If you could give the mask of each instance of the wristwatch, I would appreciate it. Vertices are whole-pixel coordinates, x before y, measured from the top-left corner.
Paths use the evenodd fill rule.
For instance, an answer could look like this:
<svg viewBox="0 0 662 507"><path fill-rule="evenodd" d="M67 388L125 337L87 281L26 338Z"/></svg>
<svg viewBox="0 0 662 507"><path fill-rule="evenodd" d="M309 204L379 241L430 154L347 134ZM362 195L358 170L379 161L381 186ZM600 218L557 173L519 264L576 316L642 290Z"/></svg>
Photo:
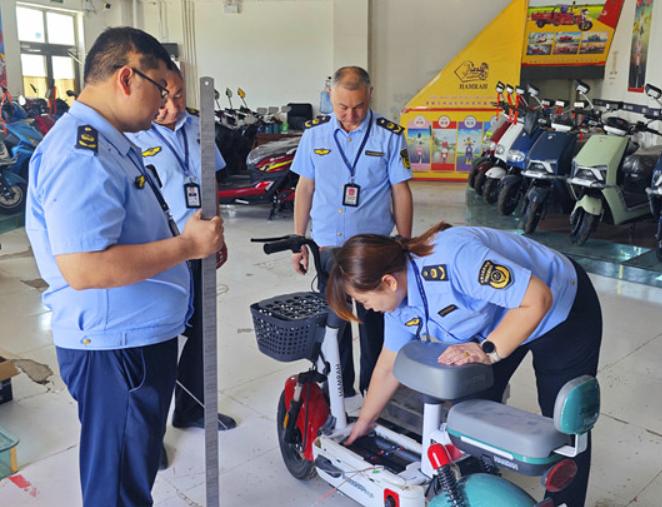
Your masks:
<svg viewBox="0 0 662 507"><path fill-rule="evenodd" d="M502 359L497 352L496 347L494 343L486 339L480 345L482 350L487 356L491 364L494 364Z"/></svg>

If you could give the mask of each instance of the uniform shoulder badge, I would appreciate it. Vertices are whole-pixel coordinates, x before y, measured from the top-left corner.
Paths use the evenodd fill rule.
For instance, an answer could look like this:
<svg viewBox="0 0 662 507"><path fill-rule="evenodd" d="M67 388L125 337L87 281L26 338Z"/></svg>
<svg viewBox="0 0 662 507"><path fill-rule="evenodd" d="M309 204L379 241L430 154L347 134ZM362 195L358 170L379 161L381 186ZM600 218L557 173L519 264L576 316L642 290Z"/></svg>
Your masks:
<svg viewBox="0 0 662 507"><path fill-rule="evenodd" d="M199 110L194 108L186 107L186 111L190 114L195 116L199 116L200 112Z"/></svg>
<svg viewBox="0 0 662 507"><path fill-rule="evenodd" d="M447 268L445 264L438 264L432 265L423 266L421 273L422 277L427 281L447 281L448 277Z"/></svg>
<svg viewBox="0 0 662 507"><path fill-rule="evenodd" d="M457 305L453 304L451 304L438 311L438 315L443 318L458 309Z"/></svg>
<svg viewBox="0 0 662 507"><path fill-rule="evenodd" d="M409 327L413 327L417 326L421 323L421 319L418 317L414 317L405 322L405 326Z"/></svg>
<svg viewBox="0 0 662 507"><path fill-rule="evenodd" d="M307 129L321 125L326 123L330 121L331 117L331 116L326 115L322 115L315 118L316 119L306 121L304 125L305 125L306 130Z"/></svg>
<svg viewBox="0 0 662 507"><path fill-rule="evenodd" d="M400 155L402 163L405 168L409 170L411 169L411 165L407 148L403 148L400 152Z"/></svg>
<svg viewBox="0 0 662 507"><path fill-rule="evenodd" d="M497 264L490 260L486 260L481 267L479 273L479 278L478 280L481 285L488 285L495 289L506 289L512 282L512 274L509 268L505 266Z"/></svg>
<svg viewBox="0 0 662 507"><path fill-rule="evenodd" d="M404 130L404 128L398 124L391 121L385 118L381 117L377 120L376 124L398 135L400 135Z"/></svg>
<svg viewBox="0 0 662 507"><path fill-rule="evenodd" d="M332 151L330 149L322 148L318 148L313 150L315 154L322 156L327 155Z"/></svg>
<svg viewBox="0 0 662 507"><path fill-rule="evenodd" d="M145 158L146 157L150 157L154 156L160 152L161 152L162 148L160 146L156 146L147 149L142 152L142 156Z"/></svg>
<svg viewBox="0 0 662 507"><path fill-rule="evenodd" d="M97 130L92 127L88 125L78 126L77 139L75 147L79 149L90 150L97 154L98 148L98 134Z"/></svg>

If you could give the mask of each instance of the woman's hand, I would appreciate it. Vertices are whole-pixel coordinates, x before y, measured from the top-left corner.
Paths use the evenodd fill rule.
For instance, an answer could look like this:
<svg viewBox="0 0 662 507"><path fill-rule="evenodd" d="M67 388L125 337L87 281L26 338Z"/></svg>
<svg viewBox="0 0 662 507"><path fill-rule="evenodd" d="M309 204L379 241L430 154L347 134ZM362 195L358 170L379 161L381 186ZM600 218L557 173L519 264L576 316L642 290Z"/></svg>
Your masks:
<svg viewBox="0 0 662 507"><path fill-rule="evenodd" d="M352 428L351 432L349 436L342 444L346 446L349 446L355 442L359 438L366 435L374 428L375 424L369 421L363 420L361 418L357 419Z"/></svg>
<svg viewBox="0 0 662 507"><path fill-rule="evenodd" d="M438 361L440 364L451 365L462 365L472 363L480 363L489 365L491 364L490 360L478 343L471 342L450 346L439 356Z"/></svg>

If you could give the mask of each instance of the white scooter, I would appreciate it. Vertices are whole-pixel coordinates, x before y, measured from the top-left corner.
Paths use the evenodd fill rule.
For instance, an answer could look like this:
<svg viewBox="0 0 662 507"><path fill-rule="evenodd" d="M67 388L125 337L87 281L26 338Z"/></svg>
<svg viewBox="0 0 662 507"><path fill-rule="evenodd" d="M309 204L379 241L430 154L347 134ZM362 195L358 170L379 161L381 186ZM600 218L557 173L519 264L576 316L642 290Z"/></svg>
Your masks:
<svg viewBox="0 0 662 507"><path fill-rule="evenodd" d="M571 458L586 450L588 434L599 414L599 387L596 378L584 376L567 383L557 397L554 420L491 401L475 399L493 383L491 365L471 364L458 367L441 365L435 360L447 346L441 343L414 341L406 345L397 355L393 373L403 384L424 396L422 442L379 424L370 435L357 439L350 447L342 445L353 427L345 412L337 335L345 323L328 310L323 296L314 292L302 292L274 297L251 305L258 347L262 353L280 361L311 360L311 369L287 379L278 404L277 421L278 441L286 467L294 477L305 481L317 475L362 506L411 507L478 507L550 507L555 505L550 498L539 503L519 487L499 476L497 466L529 475L542 476L547 492L557 492L567 486L575 475L576 465ZM310 248L318 275L321 267L318 247L312 240L293 235L284 237L252 240L265 243L264 250L267 254L289 250L298 253L303 246ZM444 418L447 401L455 401Z"/></svg>

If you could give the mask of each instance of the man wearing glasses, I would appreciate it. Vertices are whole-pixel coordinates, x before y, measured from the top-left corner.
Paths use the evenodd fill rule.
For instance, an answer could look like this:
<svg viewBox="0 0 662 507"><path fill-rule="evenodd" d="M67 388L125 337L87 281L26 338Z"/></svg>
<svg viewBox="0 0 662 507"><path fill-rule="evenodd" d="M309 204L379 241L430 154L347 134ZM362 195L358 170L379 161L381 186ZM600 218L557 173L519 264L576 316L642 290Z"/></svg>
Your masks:
<svg viewBox="0 0 662 507"><path fill-rule="evenodd" d="M145 166L154 166L160 181L162 193L171 210L178 227L182 229L200 205L199 196L201 177L200 142L200 124L197 111L187 110L185 86L180 70L175 67L166 73L166 85L170 93L151 126L148 130L127 136L141 149ZM187 339L180 356L177 376L178 384L175 388L175 406L172 421L173 427L180 428L204 428L203 398L203 353L201 307L201 262L193 261L191 267L194 283L194 313L184 333ZM235 419L223 414L218 414L219 430L227 430L236 427ZM220 172L226 165L219 150L215 146L215 170ZM227 260L227 249L217 256L217 268ZM162 467L167 465L167 460L163 460Z"/></svg>
<svg viewBox="0 0 662 507"><path fill-rule="evenodd" d="M80 451L80 475L84 507L153 505L151 493L159 462L168 408L175 384L177 355L177 336L182 333L190 314L190 276L186 260L206 258L224 247L222 220L218 217L203 221L199 213L193 215L180 234L151 172L144 167L140 151L121 133L147 129L169 95L165 83L166 70L173 65L166 51L152 36L134 28L111 28L101 34L86 56L84 72L85 86L78 99L39 146L31 159L26 221L26 228L41 275L49 285L43 296L43 303L52 310L52 329L61 375L76 403L81 424Z"/></svg>

